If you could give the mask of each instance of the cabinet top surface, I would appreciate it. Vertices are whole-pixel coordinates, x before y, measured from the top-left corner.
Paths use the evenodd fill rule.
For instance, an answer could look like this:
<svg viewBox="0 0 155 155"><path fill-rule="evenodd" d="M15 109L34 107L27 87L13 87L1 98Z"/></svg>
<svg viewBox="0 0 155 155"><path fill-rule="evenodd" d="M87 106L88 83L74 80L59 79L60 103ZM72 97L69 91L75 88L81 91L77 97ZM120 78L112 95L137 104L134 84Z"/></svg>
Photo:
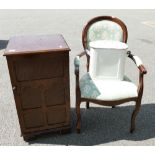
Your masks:
<svg viewBox="0 0 155 155"><path fill-rule="evenodd" d="M57 52L66 51L70 51L70 49L66 42L61 34L56 34L52 35L43 35L25 36L21 36L13 37L10 39L6 49L4 53L5 56L14 55L29 54L46 53Z"/></svg>

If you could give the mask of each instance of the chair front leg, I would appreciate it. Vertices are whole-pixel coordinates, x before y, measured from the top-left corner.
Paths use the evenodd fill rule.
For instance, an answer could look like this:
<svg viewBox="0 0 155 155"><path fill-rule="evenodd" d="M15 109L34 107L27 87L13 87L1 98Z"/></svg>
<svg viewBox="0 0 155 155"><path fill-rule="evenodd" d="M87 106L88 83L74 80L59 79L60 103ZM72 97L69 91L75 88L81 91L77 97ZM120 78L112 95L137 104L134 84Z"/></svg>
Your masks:
<svg viewBox="0 0 155 155"><path fill-rule="evenodd" d="M81 127L81 115L80 110L81 98L81 94L79 86L79 81L77 77L76 80L76 114L77 118L76 127L76 132L79 133L80 133Z"/></svg>
<svg viewBox="0 0 155 155"><path fill-rule="evenodd" d="M79 54L79 55L75 57L74 62L75 69L76 83L76 112L77 118L76 127L77 133L80 133L81 125L81 118L80 109L81 99L81 95L79 81L79 71L80 61L80 57L84 56L85 54L86 56L86 52L85 51Z"/></svg>
<svg viewBox="0 0 155 155"><path fill-rule="evenodd" d="M140 111L141 103L141 98L140 100L136 101L136 105L134 110L132 114L131 121L130 134L131 132L132 134L135 129L135 123L136 117L139 111Z"/></svg>
<svg viewBox="0 0 155 155"><path fill-rule="evenodd" d="M75 72L76 74L76 112L77 118L76 127L77 133L80 133L81 125L81 118L80 109L81 99L81 95L79 83L79 70L77 67Z"/></svg>
<svg viewBox="0 0 155 155"><path fill-rule="evenodd" d="M77 118L76 127L77 133L80 133L81 127L81 118L80 109L80 105L81 103L79 99L76 103L76 110Z"/></svg>
<svg viewBox="0 0 155 155"><path fill-rule="evenodd" d="M77 118L76 127L77 133L80 133L81 125L81 117L80 108L81 100L81 96L79 87L79 83L77 81L76 94L76 112Z"/></svg>
<svg viewBox="0 0 155 155"><path fill-rule="evenodd" d="M138 94L138 98L137 99L135 108L132 114L131 120L131 124L130 133L134 133L133 132L135 129L135 123L136 117L139 111L140 111L141 103L143 92L143 75L144 74L140 73L139 80Z"/></svg>

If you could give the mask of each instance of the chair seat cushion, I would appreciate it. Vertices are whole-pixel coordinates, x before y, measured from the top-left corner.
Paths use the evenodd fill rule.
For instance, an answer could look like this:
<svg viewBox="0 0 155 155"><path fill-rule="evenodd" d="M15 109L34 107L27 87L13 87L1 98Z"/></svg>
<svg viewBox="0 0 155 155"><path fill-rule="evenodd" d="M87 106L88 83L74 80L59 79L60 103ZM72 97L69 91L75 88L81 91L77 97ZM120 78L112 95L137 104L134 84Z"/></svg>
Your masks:
<svg viewBox="0 0 155 155"><path fill-rule="evenodd" d="M108 101L112 101L124 99L136 97L138 96L137 90L137 86L133 83L131 81L127 76L124 76L124 78L122 81L116 80L106 80L96 79L92 79L89 73L87 73L81 77L80 82L81 97L84 98L94 99Z"/></svg>

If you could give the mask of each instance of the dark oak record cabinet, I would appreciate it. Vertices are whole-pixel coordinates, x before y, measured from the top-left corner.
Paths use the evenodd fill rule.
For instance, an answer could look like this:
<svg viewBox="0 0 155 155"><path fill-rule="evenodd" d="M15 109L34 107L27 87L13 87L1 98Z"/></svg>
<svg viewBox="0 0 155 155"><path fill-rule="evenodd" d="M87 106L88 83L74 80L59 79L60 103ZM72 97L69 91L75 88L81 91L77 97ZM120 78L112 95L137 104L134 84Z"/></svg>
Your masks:
<svg viewBox="0 0 155 155"><path fill-rule="evenodd" d="M69 53L70 49L64 39L62 35L41 35L37 36L20 36L11 38L5 51L4 56L6 56L12 85L19 121L23 138L26 140L28 140L34 136L43 133L54 131L60 131L65 132L69 131L70 127L70 98L69 75Z"/></svg>

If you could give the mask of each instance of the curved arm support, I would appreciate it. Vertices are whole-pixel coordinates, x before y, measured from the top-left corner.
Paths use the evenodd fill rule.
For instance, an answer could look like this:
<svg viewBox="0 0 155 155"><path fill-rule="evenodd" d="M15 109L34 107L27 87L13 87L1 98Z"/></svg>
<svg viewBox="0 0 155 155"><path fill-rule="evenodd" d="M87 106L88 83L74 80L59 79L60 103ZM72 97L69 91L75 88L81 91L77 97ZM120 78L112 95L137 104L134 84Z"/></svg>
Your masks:
<svg viewBox="0 0 155 155"><path fill-rule="evenodd" d="M144 74L148 73L147 72L147 71L144 66L141 60L138 56L133 56L135 55L131 54L131 51L127 51L129 52L127 53L129 58L131 58L137 66L139 70L139 80L138 91L137 89L138 93L138 99L140 99L141 100L143 92L144 82Z"/></svg>
<svg viewBox="0 0 155 155"><path fill-rule="evenodd" d="M147 71L144 66L141 59L137 56L133 56L135 55L131 54L131 51L128 51L127 53L129 58L131 58L137 66L141 74L146 74L147 72Z"/></svg>

